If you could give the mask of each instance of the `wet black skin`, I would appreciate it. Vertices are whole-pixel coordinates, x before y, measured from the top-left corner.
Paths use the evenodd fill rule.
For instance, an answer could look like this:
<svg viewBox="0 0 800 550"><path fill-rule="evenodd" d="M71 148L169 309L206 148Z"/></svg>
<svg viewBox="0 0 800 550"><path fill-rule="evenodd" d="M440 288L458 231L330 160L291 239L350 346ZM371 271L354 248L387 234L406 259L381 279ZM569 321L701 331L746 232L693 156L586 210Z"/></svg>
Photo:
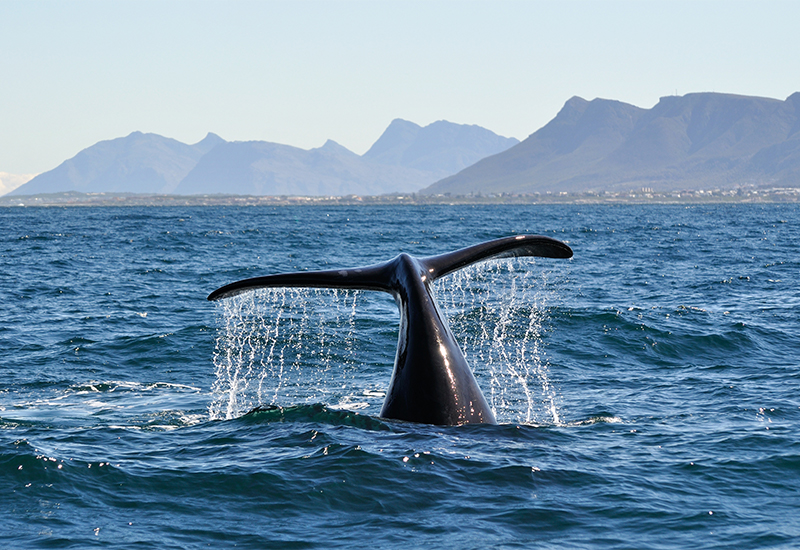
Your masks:
<svg viewBox="0 0 800 550"><path fill-rule="evenodd" d="M520 235L491 241L442 255L416 258L404 253L385 263L362 268L281 274L243 280L221 287L209 295L208 300L226 298L252 289L270 287L314 287L374 290L387 292L393 295L400 311L400 328L394 369L381 413L384 418L439 425L457 425L471 423L497 423L495 418L478 385L471 370L430 290L430 284L437 278L480 261L513 256L534 256L556 258L572 258L572 250L562 242L543 236Z"/></svg>

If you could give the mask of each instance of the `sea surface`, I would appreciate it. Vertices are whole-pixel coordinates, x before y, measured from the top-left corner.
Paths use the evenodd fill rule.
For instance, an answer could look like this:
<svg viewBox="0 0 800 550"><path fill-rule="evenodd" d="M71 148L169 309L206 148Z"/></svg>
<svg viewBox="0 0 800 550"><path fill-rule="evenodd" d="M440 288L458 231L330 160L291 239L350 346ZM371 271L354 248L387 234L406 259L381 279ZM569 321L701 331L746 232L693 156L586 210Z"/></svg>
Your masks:
<svg viewBox="0 0 800 550"><path fill-rule="evenodd" d="M528 206L0 208L0 269L3 309L0 325L0 548L366 548L787 549L800 547L800 208L796 205L702 205L688 206L532 205ZM513 259L472 266L435 282L435 292L501 424L443 427L386 420L378 417L394 361L399 316L391 296L373 292L289 289L259 290L214 303L205 299L213 289L238 279L280 272L369 265L405 252L425 257L496 238L523 233L542 234L565 241L575 250L572 260Z"/></svg>

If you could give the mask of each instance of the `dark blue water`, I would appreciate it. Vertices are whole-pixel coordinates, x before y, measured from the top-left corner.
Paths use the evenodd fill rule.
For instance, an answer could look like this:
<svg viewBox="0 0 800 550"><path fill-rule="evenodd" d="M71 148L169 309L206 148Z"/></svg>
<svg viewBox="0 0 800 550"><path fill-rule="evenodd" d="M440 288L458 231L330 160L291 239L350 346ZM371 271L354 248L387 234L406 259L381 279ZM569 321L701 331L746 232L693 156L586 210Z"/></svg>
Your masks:
<svg viewBox="0 0 800 550"><path fill-rule="evenodd" d="M9 208L0 210L0 273L3 283L3 313L0 325L0 545L5 548L406 548L797 548L800 544L800 211L796 205L697 206L526 206L195 208ZM398 316L390 297L366 292L258 292L218 305L204 300L212 289L237 279L282 271L356 266L386 260L399 253L436 254L485 240L527 231L566 240L576 253L572 260L501 261L442 280L436 291L502 425L438 427L381 420L378 415L394 357ZM244 415L257 404L278 407Z"/></svg>

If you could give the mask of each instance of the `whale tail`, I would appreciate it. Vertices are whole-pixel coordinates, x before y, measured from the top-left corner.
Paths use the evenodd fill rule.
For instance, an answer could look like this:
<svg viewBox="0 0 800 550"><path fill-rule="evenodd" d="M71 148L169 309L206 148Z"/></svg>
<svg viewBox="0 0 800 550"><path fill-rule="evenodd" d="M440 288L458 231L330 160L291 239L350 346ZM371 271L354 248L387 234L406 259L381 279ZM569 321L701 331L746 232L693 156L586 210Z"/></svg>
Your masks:
<svg viewBox="0 0 800 550"><path fill-rule="evenodd" d="M481 261L514 256L534 256L556 258L571 258L572 250L565 244L549 237L521 235L494 240L449 253L417 259L407 254L402 254L385 263L361 268L279 274L242 280L219 288L208 296L208 300L218 300L257 288L276 287L314 287L373 290L392 293L400 311L400 326L395 364L381 413L381 417L429 424L452 425L471 423L496 423L494 414L486 401L446 320L440 313L430 289L430 283L439 277Z"/></svg>
<svg viewBox="0 0 800 550"><path fill-rule="evenodd" d="M285 273L245 279L221 287L210 294L207 299L213 301L234 296L243 292L260 288L291 287L356 289L382 291L392 293L398 292L394 283L396 258L388 262L365 267L335 270ZM532 235L521 235L489 241L448 253L417 259L426 272L427 281L431 282L438 278L473 264L487 260L511 257L528 256L554 258L571 258L573 253L569 246L560 241L548 237Z"/></svg>

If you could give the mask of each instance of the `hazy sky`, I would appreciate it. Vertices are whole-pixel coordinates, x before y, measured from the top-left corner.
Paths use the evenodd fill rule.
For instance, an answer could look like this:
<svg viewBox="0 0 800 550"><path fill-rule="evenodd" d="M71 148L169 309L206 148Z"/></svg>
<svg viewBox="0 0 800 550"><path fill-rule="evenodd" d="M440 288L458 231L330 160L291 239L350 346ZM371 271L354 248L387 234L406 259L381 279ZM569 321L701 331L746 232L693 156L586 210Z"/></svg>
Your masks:
<svg viewBox="0 0 800 550"><path fill-rule="evenodd" d="M306 148L319 147L329 138L362 155L395 117L425 125L440 119L483 126L503 135L523 139L549 121L571 96L616 99L649 109L663 96L704 90L784 99L800 88L800 1L570 1L388 1L260 1L134 0L71 1L0 0L0 172L35 173L50 170L89 145L140 129L194 144L211 131L228 140L267 140Z"/></svg>

